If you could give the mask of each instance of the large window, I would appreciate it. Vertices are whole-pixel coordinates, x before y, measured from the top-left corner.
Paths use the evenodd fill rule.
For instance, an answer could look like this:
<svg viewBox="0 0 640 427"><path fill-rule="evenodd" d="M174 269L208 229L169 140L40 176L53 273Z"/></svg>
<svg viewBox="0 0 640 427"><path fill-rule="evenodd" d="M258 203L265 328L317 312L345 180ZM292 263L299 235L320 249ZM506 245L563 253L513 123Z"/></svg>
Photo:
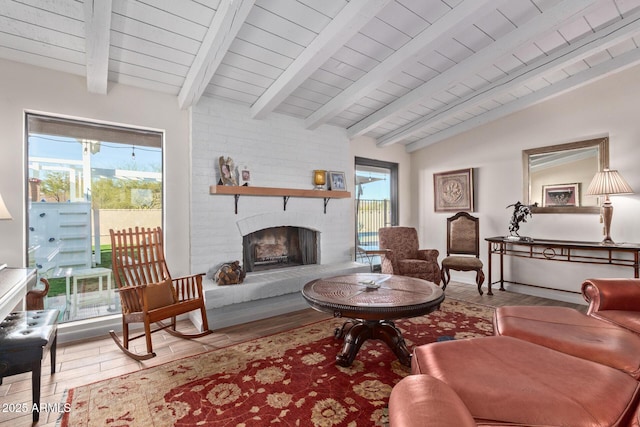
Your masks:
<svg viewBox="0 0 640 427"><path fill-rule="evenodd" d="M60 309L60 321L65 322L120 313L119 301L111 271L111 252L109 230L138 226L153 227L162 225L163 190L162 157L163 134L158 132L31 114L26 115L26 127L28 178L27 258L29 266L36 268L39 276L49 279L50 287L44 307Z"/></svg>
<svg viewBox="0 0 640 427"><path fill-rule="evenodd" d="M371 159L356 157L355 162L356 220L356 260L370 262L374 266L380 263L379 257L373 257L366 255L365 251L369 249L378 249L378 230L382 227L397 225L398 211L398 164Z"/></svg>

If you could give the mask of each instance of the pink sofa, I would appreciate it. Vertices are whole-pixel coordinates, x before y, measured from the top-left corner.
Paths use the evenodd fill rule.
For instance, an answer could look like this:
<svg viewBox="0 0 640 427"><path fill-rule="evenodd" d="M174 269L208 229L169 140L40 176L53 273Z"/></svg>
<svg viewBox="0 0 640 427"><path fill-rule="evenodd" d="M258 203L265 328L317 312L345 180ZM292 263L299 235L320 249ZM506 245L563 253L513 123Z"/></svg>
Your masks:
<svg viewBox="0 0 640 427"><path fill-rule="evenodd" d="M494 320L495 337L489 337L429 344L415 348L412 361L412 375L399 382L392 391L389 408L391 426L623 426L640 427L640 381L640 279L591 279L583 283L583 295L590 304L587 314L563 307L502 307L497 309Z"/></svg>

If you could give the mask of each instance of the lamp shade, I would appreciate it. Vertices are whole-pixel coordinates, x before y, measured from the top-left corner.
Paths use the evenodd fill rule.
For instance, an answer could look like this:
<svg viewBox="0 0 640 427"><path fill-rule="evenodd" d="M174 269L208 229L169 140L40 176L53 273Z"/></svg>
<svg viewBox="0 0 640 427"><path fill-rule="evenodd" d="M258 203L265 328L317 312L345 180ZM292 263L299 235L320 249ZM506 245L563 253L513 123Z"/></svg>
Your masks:
<svg viewBox="0 0 640 427"><path fill-rule="evenodd" d="M0 196L0 220L8 220L12 219L12 217L7 208L5 204L1 195Z"/></svg>
<svg viewBox="0 0 640 427"><path fill-rule="evenodd" d="M604 195L627 194L633 194L633 191L629 185L616 170L605 169L597 173L592 180L587 190L587 195Z"/></svg>

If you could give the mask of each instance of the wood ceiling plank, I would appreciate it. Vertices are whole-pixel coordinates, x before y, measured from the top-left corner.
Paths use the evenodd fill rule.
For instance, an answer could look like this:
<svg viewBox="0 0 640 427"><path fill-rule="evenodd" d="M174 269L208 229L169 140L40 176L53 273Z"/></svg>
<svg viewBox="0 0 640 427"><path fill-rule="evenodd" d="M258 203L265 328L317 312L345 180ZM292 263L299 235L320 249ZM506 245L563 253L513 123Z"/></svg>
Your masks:
<svg viewBox="0 0 640 427"><path fill-rule="evenodd" d="M274 67L268 64L261 63L253 59L236 54L233 52L228 52L222 62L228 65L246 71L255 73L274 80L281 74L282 70L276 67Z"/></svg>
<svg viewBox="0 0 640 427"><path fill-rule="evenodd" d="M57 47L83 52L85 48L84 37L58 31L27 22L13 19L4 16L0 16L0 27L3 33L0 43L8 46L9 38L25 39L25 42L29 41Z"/></svg>
<svg viewBox="0 0 640 427"><path fill-rule="evenodd" d="M146 55L178 64L189 67L196 55L184 51L167 46L162 45L152 41L146 40L127 34L118 31L112 30L110 39L112 48L118 48L135 52L140 52Z"/></svg>
<svg viewBox="0 0 640 427"><path fill-rule="evenodd" d="M165 93L176 96L178 93L180 86L165 83L150 79L146 76L140 77L138 76L125 74L121 72L113 72L109 71L109 81L110 81L126 85L145 89L158 92Z"/></svg>
<svg viewBox="0 0 640 427"><path fill-rule="evenodd" d="M113 6L113 13L125 16L134 21L154 26L173 34L180 35L199 42L203 40L210 22L215 13L214 9L198 8L203 14L197 20L187 19L182 16L182 13L177 14L140 1L124 0L116 0ZM185 15L189 9L199 5L191 2L181 2L185 10Z"/></svg>
<svg viewBox="0 0 640 427"><path fill-rule="evenodd" d="M262 29L265 31L278 36L286 40L305 46L312 42L317 35L317 33L308 29L296 22L289 21L265 8L256 6L251 11L246 20L246 23Z"/></svg>
<svg viewBox="0 0 640 427"><path fill-rule="evenodd" d="M260 63L268 64L282 70L286 69L293 61L293 59L277 52L277 49L271 50L255 44L236 38L231 44L228 49L228 51L243 56L254 59Z"/></svg>
<svg viewBox="0 0 640 427"><path fill-rule="evenodd" d="M109 62L109 73L119 73L130 76L170 85L173 86L180 86L184 80L182 76L168 73L162 70L158 70L130 63L122 62L112 59Z"/></svg>
<svg viewBox="0 0 640 427"><path fill-rule="evenodd" d="M61 71L68 69L74 70L73 74L85 75L85 57L84 52L65 48L65 47L47 44L11 34L3 34L2 39L2 47L5 53L5 58L11 59L12 52L23 59L28 59L27 63L41 67L46 66L48 61L53 60L57 63L55 69ZM77 73L77 67L81 67L83 72ZM68 66L60 64L65 62Z"/></svg>
<svg viewBox="0 0 640 427"><path fill-rule="evenodd" d="M32 7L28 5L12 2L6 2L0 9L0 16L2 16L20 21L32 23L46 28L80 37L84 37L84 28L83 21L47 10L46 4L41 7ZM82 11L82 5L80 4L80 11ZM75 12L72 16L78 16Z"/></svg>
<svg viewBox="0 0 640 427"><path fill-rule="evenodd" d="M156 70L160 70L165 73L172 74L182 77L188 72L189 67L185 65L180 64L144 54L137 51L132 51L120 48L112 45L110 49L110 58L115 61L127 63Z"/></svg>
<svg viewBox="0 0 640 427"><path fill-rule="evenodd" d="M331 18L298 1L294 2L287 0L256 0L256 6L267 10L271 13L280 17L284 20L294 23L317 34L321 32L328 24L331 20Z"/></svg>
<svg viewBox="0 0 640 427"><path fill-rule="evenodd" d="M191 39L181 35L173 33L146 23L136 21L120 14L114 13L112 17L111 27L112 31L116 31L127 35L133 39L137 38L163 46L182 51L194 56L197 54L200 44L197 40ZM129 46L121 46L125 49Z"/></svg>

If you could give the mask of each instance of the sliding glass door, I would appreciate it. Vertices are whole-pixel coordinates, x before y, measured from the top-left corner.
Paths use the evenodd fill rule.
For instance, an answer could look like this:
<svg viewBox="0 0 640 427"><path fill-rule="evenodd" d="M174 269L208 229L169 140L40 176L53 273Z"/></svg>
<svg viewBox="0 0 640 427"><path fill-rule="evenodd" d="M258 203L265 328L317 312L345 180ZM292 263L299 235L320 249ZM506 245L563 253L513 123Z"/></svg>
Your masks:
<svg viewBox="0 0 640 427"><path fill-rule="evenodd" d="M379 257L369 255L365 252L378 248L378 230L382 227L397 225L398 211L398 164L371 159L356 157L355 162L355 168L356 216L355 220L356 230L356 261L370 263L374 267L380 263Z"/></svg>

